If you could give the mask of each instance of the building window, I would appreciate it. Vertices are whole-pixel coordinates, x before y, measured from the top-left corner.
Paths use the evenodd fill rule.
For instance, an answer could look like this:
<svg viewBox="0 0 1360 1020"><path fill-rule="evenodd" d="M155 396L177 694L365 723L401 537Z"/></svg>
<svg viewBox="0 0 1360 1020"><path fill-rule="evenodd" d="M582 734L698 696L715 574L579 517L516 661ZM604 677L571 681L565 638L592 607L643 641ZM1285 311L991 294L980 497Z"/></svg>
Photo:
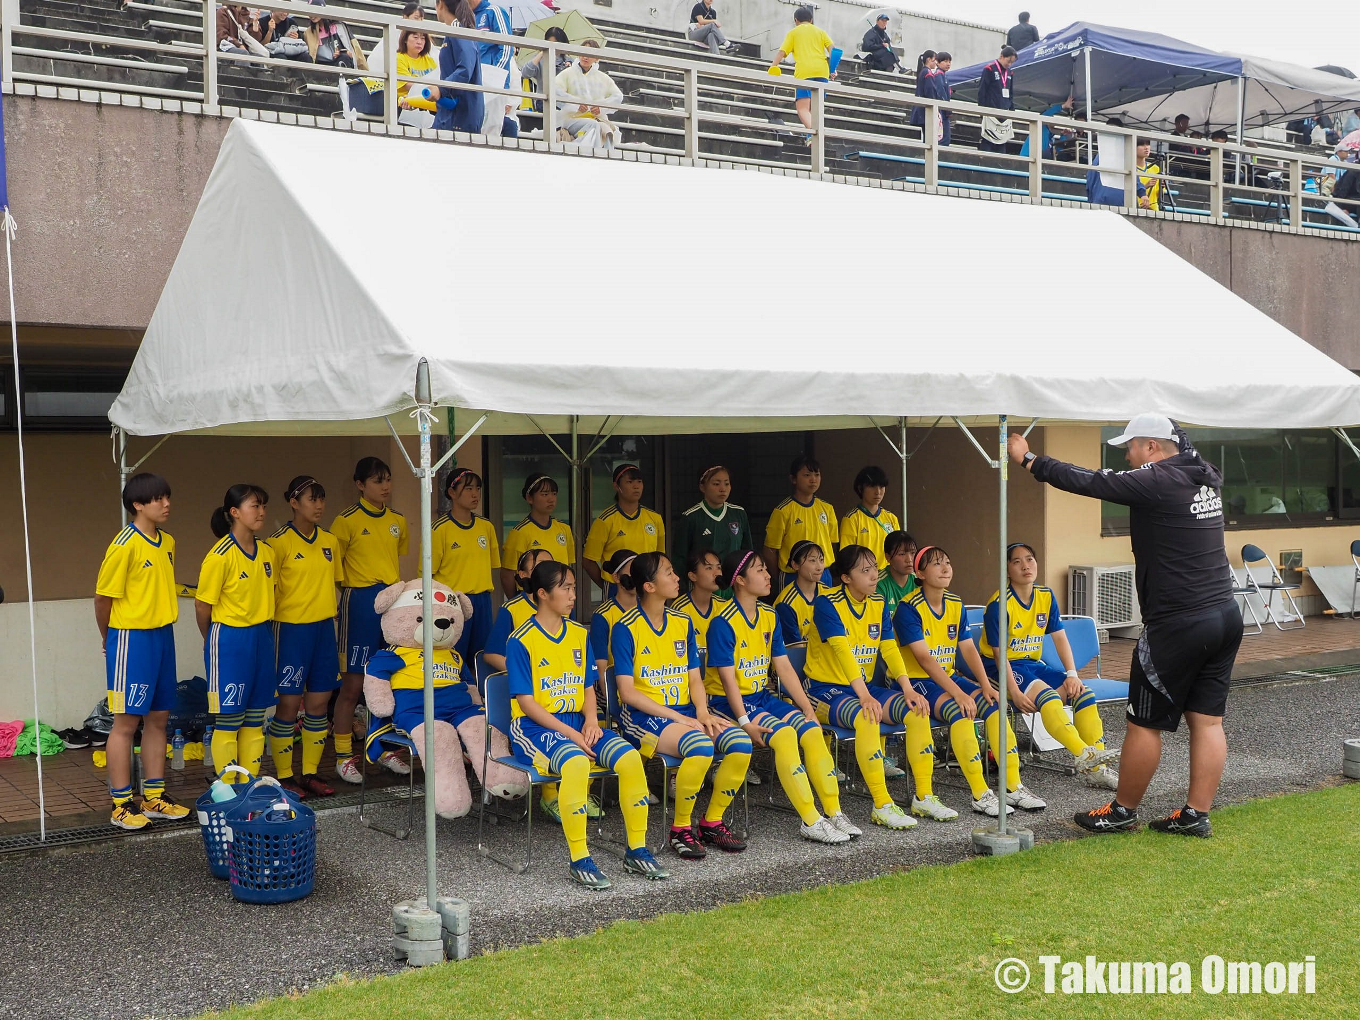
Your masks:
<svg viewBox="0 0 1360 1020"><path fill-rule="evenodd" d="M1227 527L1249 528L1318 523L1345 517L1360 517L1360 462L1349 448L1328 430L1224 430L1192 429L1186 431L1202 456L1220 469L1224 478L1222 493ZM1102 535L1128 534L1128 508L1107 502L1102 504ZM1104 441L1119 434L1119 428L1102 429L1103 467L1121 471L1127 467L1123 450L1108 446Z"/></svg>
<svg viewBox="0 0 1360 1020"><path fill-rule="evenodd" d="M126 368L91 367L71 368L45 365L27 366L21 364L20 379L25 429L70 431L87 429L102 431L109 430L108 411L120 391L126 376ZM0 385L0 429L13 430L17 424L14 418L15 403L11 398L13 386L13 370L11 365L5 368L6 378Z"/></svg>

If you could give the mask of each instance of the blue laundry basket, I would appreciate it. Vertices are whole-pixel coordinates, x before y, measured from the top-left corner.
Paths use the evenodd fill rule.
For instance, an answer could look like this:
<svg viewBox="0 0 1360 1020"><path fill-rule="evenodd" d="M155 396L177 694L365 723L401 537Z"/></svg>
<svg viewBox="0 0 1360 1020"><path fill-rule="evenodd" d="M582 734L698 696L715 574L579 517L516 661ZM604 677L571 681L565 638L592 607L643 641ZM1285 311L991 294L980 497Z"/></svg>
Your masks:
<svg viewBox="0 0 1360 1020"><path fill-rule="evenodd" d="M196 813L203 839L209 867L213 877L224 880L229 878L228 859L229 829L225 820L225 812L236 803L236 799L223 802L214 802L210 792L205 792L195 801ZM236 765L228 765L217 777L223 779L230 771L243 775L249 784L252 778L247 769Z"/></svg>
<svg viewBox="0 0 1360 1020"><path fill-rule="evenodd" d="M273 784L256 782L233 801L225 814L225 821L230 830L228 857L230 888L234 897L243 902L269 904L289 902L306 897L313 890L316 855L316 824L314 812L289 792ZM267 816L284 806L292 817L282 820L272 820Z"/></svg>

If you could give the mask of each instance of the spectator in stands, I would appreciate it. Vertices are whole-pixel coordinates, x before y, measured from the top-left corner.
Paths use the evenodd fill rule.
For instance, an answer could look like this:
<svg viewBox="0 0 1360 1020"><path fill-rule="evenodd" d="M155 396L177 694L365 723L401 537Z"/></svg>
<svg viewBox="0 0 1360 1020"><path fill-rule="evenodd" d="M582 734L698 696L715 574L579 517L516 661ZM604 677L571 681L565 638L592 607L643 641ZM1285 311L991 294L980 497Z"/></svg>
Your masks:
<svg viewBox="0 0 1360 1020"><path fill-rule="evenodd" d="M1156 211L1160 211L1160 195L1161 191L1160 168L1156 163L1151 162L1151 141L1146 138L1139 138L1136 149L1139 180L1142 188L1139 198L1139 207Z"/></svg>
<svg viewBox="0 0 1360 1020"><path fill-rule="evenodd" d="M924 98L934 98L932 91L933 85L930 79L937 65L935 50L925 49L918 57L915 69L915 95ZM924 122L925 107L912 107L908 122L913 126L923 128Z"/></svg>
<svg viewBox="0 0 1360 1020"><path fill-rule="evenodd" d="M480 92L459 89L441 86L433 128L440 130L453 130L474 133L480 132L484 118L484 101ZM481 72L477 45L469 40L446 35L439 56L439 77L441 81L464 82L475 85L481 85ZM475 17L468 0L436 0L436 18L444 25L456 24L467 29L476 28Z"/></svg>
<svg viewBox="0 0 1360 1020"><path fill-rule="evenodd" d="M1007 45L1018 51L1039 41L1040 35L1036 27L1030 24L1030 12L1023 11L1018 14L1018 23L1007 32Z"/></svg>
<svg viewBox="0 0 1360 1020"><path fill-rule="evenodd" d="M543 92L542 71L542 61L546 51L538 50L530 57L521 68L521 75L530 81L532 89L539 92ZM569 45L569 39L565 31L560 26L552 26L545 33L545 40ZM560 53L556 57L555 73L560 74L572 64L570 58ZM543 105L541 100L533 100L533 108L541 112Z"/></svg>
<svg viewBox="0 0 1360 1020"><path fill-rule="evenodd" d="M570 138L588 147L612 150L617 143L618 129L610 122L608 111L600 106L600 102L619 103L623 98L621 90L608 74L600 68L598 57L582 56L557 77L558 96L561 101L559 108L566 116L561 128ZM593 39L586 39L581 42L582 47L599 48L599 43Z"/></svg>
<svg viewBox="0 0 1360 1020"><path fill-rule="evenodd" d="M1053 129L1046 125L1041 125L1041 138L1042 146L1041 155L1043 159L1055 159L1055 138ZM1074 96L1070 96L1061 104L1053 104L1041 112L1044 117L1064 116L1070 118L1073 112L1074 102ZM1027 137L1021 149L1020 155L1028 157L1030 153L1030 138ZM1058 139L1068 136L1073 132L1059 130Z"/></svg>
<svg viewBox="0 0 1360 1020"><path fill-rule="evenodd" d="M509 89L512 79L512 46L497 43L478 43L482 85ZM507 11L488 0L481 0L473 8L477 30L506 35L512 35L511 21ZM508 97L485 93L484 97L484 115L482 133L492 137L501 137L512 103Z"/></svg>
<svg viewBox="0 0 1360 1020"><path fill-rule="evenodd" d="M1180 114L1174 119L1172 135L1187 138L1193 137L1190 128L1190 117L1185 114ZM1169 147L1171 152L1192 155L1203 155L1203 149L1197 146L1180 143L1172 143Z"/></svg>
<svg viewBox="0 0 1360 1020"><path fill-rule="evenodd" d="M952 66L952 54L943 50L936 53L936 67L937 73L934 79L934 86L936 93L936 98L946 101L952 100L952 89L947 80L947 75ZM941 129L940 144L947 146L951 144L952 132L952 113L948 110L940 109Z"/></svg>
<svg viewBox="0 0 1360 1020"><path fill-rule="evenodd" d="M982 107L1007 111L1016 109L1013 98L1014 86L1013 74L1010 70L1016 59L1017 50L1009 44L1002 47L998 58L985 65L981 74L977 104ZM1004 152L1015 131L1011 119L985 115L982 119L982 133L978 148L983 151Z"/></svg>
<svg viewBox="0 0 1360 1020"><path fill-rule="evenodd" d="M1092 169L1087 173L1086 180L1087 201L1090 205L1124 206L1124 187L1112 187L1103 182L1101 173L1098 168L1101 162L1099 152L1093 156L1091 163ZM1105 144L1109 145L1111 139L1117 144L1122 145L1124 136L1111 134L1101 136ZM1137 188L1138 203L1141 207L1146 194L1144 184L1139 177ZM1122 121L1117 118L1111 118L1106 122L1109 126L1123 127Z"/></svg>
<svg viewBox="0 0 1360 1020"><path fill-rule="evenodd" d="M419 1L420 0L409 0L403 7L401 15L403 19L420 21L425 20L424 10Z"/></svg>
<svg viewBox="0 0 1360 1020"><path fill-rule="evenodd" d="M691 12L688 34L689 39L699 44L707 46L711 54L716 55L720 52L734 48L735 44L728 41L721 29L721 25L713 8L712 0L702 0L696 3Z"/></svg>
<svg viewBox="0 0 1360 1020"><path fill-rule="evenodd" d="M1331 199L1323 209L1336 220L1346 226L1356 229L1360 227L1355 217L1360 211L1360 168L1344 170L1333 186ZM1347 149L1338 149L1335 155L1336 159L1353 164L1360 160L1360 152Z"/></svg>
<svg viewBox="0 0 1360 1020"><path fill-rule="evenodd" d="M368 70L367 63L360 47L345 22L310 16L310 26L302 33L312 61L319 64L355 68L359 70ZM325 6L325 0L309 0L314 6Z"/></svg>
<svg viewBox="0 0 1360 1020"><path fill-rule="evenodd" d="M399 39L397 61L397 74L406 76L438 78L438 61L434 55L428 33L416 30L402 30ZM414 86L408 82L398 82L398 107L411 115L399 114L399 122L421 127L432 127L437 106L436 101L440 91L434 86Z"/></svg>
<svg viewBox="0 0 1360 1020"><path fill-rule="evenodd" d="M887 29L889 18L888 14L882 12L877 18L874 25L866 32L862 40L861 47L865 54L865 65L873 70L890 71L895 68L901 73L906 73L906 68L901 62L891 45Z"/></svg>
<svg viewBox="0 0 1360 1020"><path fill-rule="evenodd" d="M1343 114L1341 125L1340 134L1342 138L1360 129L1360 107Z"/></svg>
<svg viewBox="0 0 1360 1020"><path fill-rule="evenodd" d="M261 11L257 24L258 37L272 56L276 58L306 61L310 60L306 43L296 22L286 11L272 11Z"/></svg>
<svg viewBox="0 0 1360 1020"><path fill-rule="evenodd" d="M795 79L827 82L834 74L830 71L829 56L834 44L828 34L813 24L813 11L806 7L798 7L794 13L795 27L787 33L769 69L771 74L778 73L779 66L787 56L792 55L795 61ZM795 88L795 108L800 121L808 131L812 131L811 104L812 89ZM808 133L806 140L808 145L812 145L813 135Z"/></svg>
<svg viewBox="0 0 1360 1020"><path fill-rule="evenodd" d="M221 52L234 53L249 53L253 51L247 40L249 36L257 45L261 43L255 19L251 17L249 8L244 5L223 5L216 10L216 31L218 48Z"/></svg>

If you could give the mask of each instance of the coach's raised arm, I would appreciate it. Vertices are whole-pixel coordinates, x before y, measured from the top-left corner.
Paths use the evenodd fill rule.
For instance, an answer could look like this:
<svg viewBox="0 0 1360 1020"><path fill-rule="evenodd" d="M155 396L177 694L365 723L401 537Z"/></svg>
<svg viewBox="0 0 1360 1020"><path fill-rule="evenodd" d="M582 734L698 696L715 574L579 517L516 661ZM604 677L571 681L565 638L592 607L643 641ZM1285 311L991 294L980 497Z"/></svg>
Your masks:
<svg viewBox="0 0 1360 1020"><path fill-rule="evenodd" d="M1231 594L1231 575L1225 551L1220 471L1201 457L1180 428L1164 415L1139 414L1110 445L1125 447L1130 471L1093 470L1031 453L1023 436L1012 434L1008 442L1009 456L1040 480L1062 490L1129 506L1136 587L1145 625L1131 669L1127 734L1123 748L1118 792L1110 804L1076 816L1077 823L1096 832L1134 829L1138 807L1160 760L1162 731L1175 732L1183 713L1190 728L1190 783L1186 806L1151 826L1160 831L1209 836L1208 813L1223 770L1227 747L1222 727L1230 676L1242 633L1241 616Z"/></svg>

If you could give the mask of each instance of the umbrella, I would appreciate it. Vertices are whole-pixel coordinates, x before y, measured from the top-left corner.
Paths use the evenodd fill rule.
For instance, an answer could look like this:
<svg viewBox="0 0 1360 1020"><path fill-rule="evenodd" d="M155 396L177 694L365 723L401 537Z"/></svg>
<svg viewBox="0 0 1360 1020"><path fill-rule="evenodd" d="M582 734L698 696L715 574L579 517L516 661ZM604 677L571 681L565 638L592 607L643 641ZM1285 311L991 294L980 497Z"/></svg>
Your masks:
<svg viewBox="0 0 1360 1020"><path fill-rule="evenodd" d="M1346 149L1356 151L1360 151L1360 130L1350 132L1337 143L1336 149L1341 150Z"/></svg>
<svg viewBox="0 0 1360 1020"><path fill-rule="evenodd" d="M887 17L891 19L900 18L901 12L895 9L885 8L878 8L870 11L866 16L864 20L871 24L875 24L879 17Z"/></svg>
<svg viewBox="0 0 1360 1020"><path fill-rule="evenodd" d="M500 4L509 14L511 22L512 31L527 30L528 26L535 21L553 16L554 11L536 0L509 0Z"/></svg>
<svg viewBox="0 0 1360 1020"><path fill-rule="evenodd" d="M576 10L567 10L531 22L526 29L525 38L545 39L548 28L561 27L572 44L578 44L587 39L594 39L602 48L607 43L603 35L583 14Z"/></svg>

